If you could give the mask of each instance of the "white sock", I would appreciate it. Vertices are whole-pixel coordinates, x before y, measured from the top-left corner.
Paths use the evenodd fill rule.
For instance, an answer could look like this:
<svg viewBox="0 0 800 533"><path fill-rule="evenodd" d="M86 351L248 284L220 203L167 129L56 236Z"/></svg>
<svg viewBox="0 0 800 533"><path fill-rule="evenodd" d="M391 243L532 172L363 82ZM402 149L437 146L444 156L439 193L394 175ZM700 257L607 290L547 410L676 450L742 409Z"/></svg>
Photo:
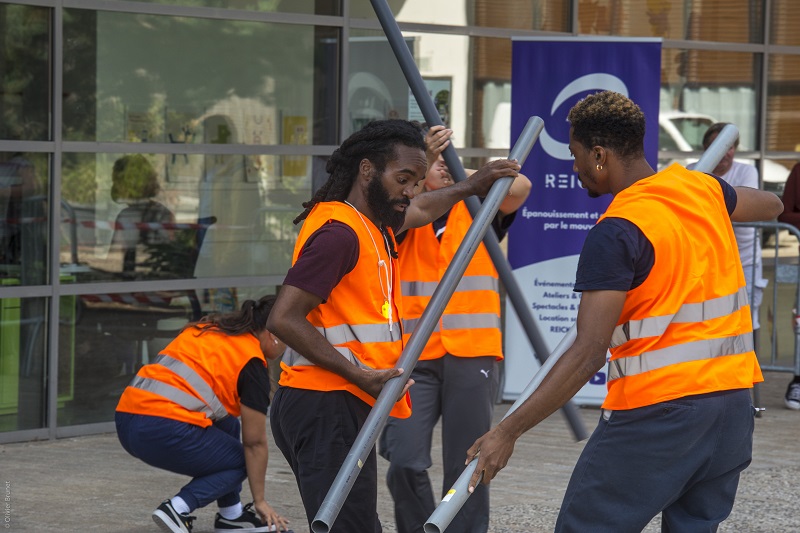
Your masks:
<svg viewBox="0 0 800 533"><path fill-rule="evenodd" d="M172 506L178 513L183 514L188 514L190 511L190 509L186 502L179 496L174 496L170 501Z"/></svg>
<svg viewBox="0 0 800 533"><path fill-rule="evenodd" d="M236 504L231 506L223 507L219 507L219 512L222 517L226 519L235 519L240 517L243 513L243 507L240 501Z"/></svg>

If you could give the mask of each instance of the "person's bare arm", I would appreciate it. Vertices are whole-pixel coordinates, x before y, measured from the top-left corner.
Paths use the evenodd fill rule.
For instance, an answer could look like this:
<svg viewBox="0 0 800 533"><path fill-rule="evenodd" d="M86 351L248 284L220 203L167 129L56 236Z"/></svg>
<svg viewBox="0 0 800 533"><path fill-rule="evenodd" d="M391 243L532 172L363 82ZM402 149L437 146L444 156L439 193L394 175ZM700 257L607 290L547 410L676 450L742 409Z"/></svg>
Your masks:
<svg viewBox="0 0 800 533"><path fill-rule="evenodd" d="M403 372L402 368L395 368L379 370L363 369L353 364L341 355L328 341L307 319L308 313L322 303L322 299L314 294L290 285L283 285L268 318L267 329L314 364L341 376L374 397L378 396L385 382Z"/></svg>
<svg viewBox="0 0 800 533"><path fill-rule="evenodd" d="M532 185L529 178L519 172L511 186L507 195L499 207L498 212L502 215L507 215L516 211L522 206L529 195ZM465 169L466 176L470 176L476 172L474 169Z"/></svg>
<svg viewBox="0 0 800 533"><path fill-rule="evenodd" d="M478 459L477 467L469 483L470 491L475 487L483 473L483 483L488 484L507 463L513 451L516 440L525 432L539 423L570 400L606 362L606 354L612 334L624 305L626 295L625 291L587 291L583 293L577 319L577 338L554 366L537 389L517 410L474 443L467 452L467 464L477 455Z"/></svg>
<svg viewBox="0 0 800 533"><path fill-rule="evenodd" d="M769 221L773 220L782 213L784 207L780 198L772 192L746 187L734 187L737 195L737 202L736 207L731 214L731 220L737 222Z"/></svg>
<svg viewBox="0 0 800 533"><path fill-rule="evenodd" d="M276 512L265 500L265 482L268 460L268 447L266 433L266 414L250 408L245 405L240 405L241 417L242 441L244 449L247 477L254 503L254 508L263 522L270 526L276 525L279 531L288 529L288 521Z"/></svg>
<svg viewBox="0 0 800 533"><path fill-rule="evenodd" d="M505 198L501 204L498 211L503 215L507 215L516 211L524 204L530 193L532 185L529 179L524 175L520 173L514 180L509 190L509 194Z"/></svg>
<svg viewBox="0 0 800 533"><path fill-rule="evenodd" d="M485 196L495 181L503 177L517 177L520 166L516 161L502 159L487 163L466 180L434 191L425 192L415 196L407 209L404 225L397 232L398 234L413 227L420 227L432 222L442 215L456 203L472 195Z"/></svg>

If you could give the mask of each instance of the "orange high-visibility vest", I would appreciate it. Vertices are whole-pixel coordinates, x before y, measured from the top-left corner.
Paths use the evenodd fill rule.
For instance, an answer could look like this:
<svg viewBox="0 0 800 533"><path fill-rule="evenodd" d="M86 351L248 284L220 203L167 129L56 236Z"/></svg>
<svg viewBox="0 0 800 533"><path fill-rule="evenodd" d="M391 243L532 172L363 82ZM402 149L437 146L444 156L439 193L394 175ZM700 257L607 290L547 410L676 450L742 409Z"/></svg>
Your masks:
<svg viewBox="0 0 800 533"><path fill-rule="evenodd" d="M763 379L753 348L752 325L743 272L730 219L719 183L708 175L673 164L663 171L635 183L617 194L602 219L612 217L627 219L636 225L654 246L656 260L645 282L628 292L618 324L612 336L608 391L603 407L609 409L631 409L685 396L750 387Z"/></svg>
<svg viewBox="0 0 800 533"><path fill-rule="evenodd" d="M341 202L320 202L314 206L301 228L294 251L293 264L297 261L308 238L318 229L330 221L338 221L348 225L356 233L359 243L359 258L353 270L346 274L332 291L327 301L321 304L307 315L307 319L334 347L348 361L363 368L382 369L394 367L403 350L402 329L400 322L400 287L397 262L389 256L383 234L372 222L349 205ZM374 405L376 399L341 376L315 365L291 347L287 347L281 364L283 371L279 382L282 386L321 391L346 390L370 405ZM410 399L408 395L395 404L390 415L399 418L407 418L411 412Z"/></svg>
<svg viewBox="0 0 800 533"><path fill-rule="evenodd" d="M240 372L251 359L256 358L267 366L258 338L251 334L229 335L211 328L198 338L199 329L190 327L179 334L159 355L153 362L142 367L123 393L115 410L122 412L163 417L205 427L229 415L240 416L240 404L237 384Z"/></svg>
<svg viewBox="0 0 800 533"><path fill-rule="evenodd" d="M494 356L499 360L503 358L502 344L498 274L484 245L480 243L465 272L423 351L419 360L428 360L442 357L447 353L461 357ZM438 284L452 260L473 219L463 200L453 206L447 220L447 225L440 241L436 238L432 224L408 230L398 249L403 299L403 322L405 335L410 336L429 302Z"/></svg>

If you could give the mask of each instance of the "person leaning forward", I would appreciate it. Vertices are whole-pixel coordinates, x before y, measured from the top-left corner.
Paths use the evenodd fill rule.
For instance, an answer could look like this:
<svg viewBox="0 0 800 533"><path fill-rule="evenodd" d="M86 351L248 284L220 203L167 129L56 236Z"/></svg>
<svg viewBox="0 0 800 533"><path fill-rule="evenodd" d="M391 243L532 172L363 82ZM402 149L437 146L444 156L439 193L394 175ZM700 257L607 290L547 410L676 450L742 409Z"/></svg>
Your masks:
<svg viewBox="0 0 800 533"><path fill-rule="evenodd" d="M271 424L275 440L295 474L309 523L313 520L385 382L403 373L394 367L404 347L400 319L402 315L395 234L432 222L456 203L473 194L485 195L494 181L505 176L515 177L520 167L515 161L499 160L487 164L466 181L439 191L415 195L415 186L425 176L427 165L423 133L415 124L402 120L374 121L349 137L332 155L326 167L331 176L294 222L305 220L296 243L293 260L268 325L289 347L282 363L281 385L273 398ZM330 532L381 532L377 512L377 464L374 450L364 464ZM407 395L409 380L400 400L395 404L390 416L409 417L411 407Z"/></svg>
<svg viewBox="0 0 800 533"><path fill-rule="evenodd" d="M506 465L518 437L566 403L606 362L606 351L611 350L608 390L599 424L584 448L567 488L555 527L556 532L604 532L641 531L660 512L663 531L712 532L731 512L740 474L751 462L754 413L748 388L763 379L753 349L751 320L744 279L731 221L771 220L781 212L782 204L775 194L745 187L733 187L719 179L675 164L656 173L644 158L645 117L637 105L621 94L606 91L585 97L570 110L570 148L579 180L592 198L611 193L615 198L588 235L579 259L575 290L583 293L577 317L577 337L538 388L521 407L474 443L467 453L467 462L478 456L476 470L469 483L473 490L481 474L486 484Z"/></svg>
<svg viewBox="0 0 800 533"><path fill-rule="evenodd" d="M379 454L390 462L385 480L394 500L395 521L399 533L419 533L436 506L464 470L463 454L476 439L490 429L496 388L496 361L502 360L501 309L498 274L484 245L480 242L410 376L416 382L409 392L415 409L407 419L390 418L379 440ZM402 287L404 335L409 336L429 303L433 293L453 259L473 220L463 200L431 224L406 231L397 237ZM449 530L464 533L484 533L488 530L490 504L488 487L480 485L450 523ZM455 183L441 155L451 132L435 125L427 134L429 169L422 185L427 192L449 187ZM501 242L529 193L531 184L527 177L519 173L492 222L492 230ZM434 428L441 417L443 475L441 496L435 497L428 470L432 464L431 448ZM469 176L476 171L464 169Z"/></svg>
<svg viewBox="0 0 800 533"><path fill-rule="evenodd" d="M214 530L259 533L271 531L287 531L287 520L275 512L265 499L265 481L268 459L266 426L269 397L267 360L278 360L286 346L266 328L266 321L276 298L268 294L257 301L246 300L239 311L212 314L186 326L177 337L164 348L153 362L142 367L120 398L115 416L118 439L127 452L151 466L193 477L176 495L160 504L152 514L153 521L164 531L191 533L195 517L189 513L216 501L219 509L214 521ZM254 503L241 506L240 493L246 477Z"/></svg>

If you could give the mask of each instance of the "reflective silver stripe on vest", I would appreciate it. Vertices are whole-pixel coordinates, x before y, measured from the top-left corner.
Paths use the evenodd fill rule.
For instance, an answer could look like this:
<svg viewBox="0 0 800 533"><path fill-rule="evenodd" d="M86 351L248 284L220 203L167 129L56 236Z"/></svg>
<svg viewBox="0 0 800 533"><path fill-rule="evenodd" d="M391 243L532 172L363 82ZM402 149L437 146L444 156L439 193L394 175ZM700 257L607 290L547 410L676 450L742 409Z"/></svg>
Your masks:
<svg viewBox="0 0 800 533"><path fill-rule="evenodd" d="M393 342L401 339L401 329L399 323L394 323L390 331L387 323L380 323L378 324L372 324L352 325L344 324L327 328L319 327L315 328L333 345L343 344L353 341L357 341L363 344L367 343L384 342Z"/></svg>
<svg viewBox="0 0 800 533"><path fill-rule="evenodd" d="M403 296L424 296L428 297L432 296L439 282L408 281L401 281L401 289Z"/></svg>
<svg viewBox="0 0 800 533"><path fill-rule="evenodd" d="M316 365L288 346L282 358L282 362L291 367L298 366L314 366ZM370 367L361 362L352 352L352 351L345 347L333 346L346 360L362 369L368 369Z"/></svg>
<svg viewBox="0 0 800 533"><path fill-rule="evenodd" d="M465 276L459 282L454 292L464 292L484 290L499 291L499 284L498 279L491 276ZM401 288L403 296L424 296L428 297L432 296L439 283L437 282L409 281L401 281Z"/></svg>
<svg viewBox="0 0 800 533"><path fill-rule="evenodd" d="M135 376L129 386L156 394L165 398L181 406L190 411L195 412L204 413L207 418L215 421L215 415L211 409L198 398L172 386L154 379Z"/></svg>
<svg viewBox="0 0 800 533"><path fill-rule="evenodd" d="M442 318L442 325L444 330L472 329L485 328L500 328L500 317L495 314L489 313L471 313L467 314L444 315Z"/></svg>
<svg viewBox="0 0 800 533"><path fill-rule="evenodd" d="M629 321L616 327L613 332L610 347L617 347L632 339L637 339L660 336L664 333L669 325L673 323L692 323L701 322L729 315L739 310L748 304L747 292L746 287L742 287L736 293L708 300L704 302L683 304L678 311L674 314Z"/></svg>
<svg viewBox="0 0 800 533"><path fill-rule="evenodd" d="M404 319L402 320L404 332L409 333L413 333L421 318L416 318L414 319ZM436 332L440 331L439 321L437 321L435 326L432 331Z"/></svg>
<svg viewBox="0 0 800 533"><path fill-rule="evenodd" d="M212 389L192 368L175 358L161 354L150 364L158 364L165 367L185 380L198 395L199 399L170 385L151 378L135 378L130 386L149 391L169 399L191 411L203 412L210 420L220 420L229 414ZM134 383L146 384L147 388ZM196 404L201 404L203 408L198 408Z"/></svg>
<svg viewBox="0 0 800 533"><path fill-rule="evenodd" d="M356 341L362 344L382 342L386 343L399 341L402 337L400 323L394 323L391 331L386 323L373 324L351 325L344 324L327 328L315 327L348 361L362 368L370 368L362 362L346 347L336 346L352 341ZM313 366L313 363L288 346L282 361L289 366Z"/></svg>
<svg viewBox="0 0 800 533"><path fill-rule="evenodd" d="M209 384L205 381L190 367L184 363L174 358L161 353L153 362L162 365L169 369L179 376L186 380L187 382L207 405L210 407L215 414L214 420L219 420L229 415Z"/></svg>
<svg viewBox="0 0 800 533"><path fill-rule="evenodd" d="M625 357L609 361L609 379L612 380L622 377L635 375L680 363L705 360L723 356L745 353L753 350L753 340L752 333L748 332L741 335L717 339L706 339L677 345L644 353L637 356Z"/></svg>

